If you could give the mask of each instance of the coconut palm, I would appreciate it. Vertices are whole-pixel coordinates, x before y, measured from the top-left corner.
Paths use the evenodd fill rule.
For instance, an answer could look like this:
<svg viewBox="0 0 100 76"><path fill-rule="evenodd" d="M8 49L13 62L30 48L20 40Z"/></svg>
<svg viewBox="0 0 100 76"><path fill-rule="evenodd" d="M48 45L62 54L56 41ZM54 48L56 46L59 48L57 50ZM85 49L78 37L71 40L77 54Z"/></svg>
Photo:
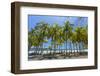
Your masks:
<svg viewBox="0 0 100 76"><path fill-rule="evenodd" d="M38 48L40 44L40 41L38 39L40 38L38 34L35 29L33 29L29 32L28 36L29 34L28 38L29 44L28 42L29 46L31 44L32 47L33 45L35 50L34 53L37 54L38 54ZM31 47L30 46L30 48L31 48Z"/></svg>
<svg viewBox="0 0 100 76"><path fill-rule="evenodd" d="M87 49L88 41L88 35L87 30L87 26L83 27L82 26L81 34L81 38L82 36L81 40L83 48L83 51L85 46Z"/></svg>
<svg viewBox="0 0 100 76"><path fill-rule="evenodd" d="M66 49L65 53L67 53L68 47L67 49L68 44L67 46L69 39L70 41L70 37L72 32L72 26L71 26L69 21L66 21L65 23L63 33L64 31L64 37Z"/></svg>
<svg viewBox="0 0 100 76"><path fill-rule="evenodd" d="M76 42L77 44L77 38L75 30L73 33L72 31L71 42L72 40L72 45L74 52L74 56L76 52L76 46L77 48Z"/></svg>
<svg viewBox="0 0 100 76"><path fill-rule="evenodd" d="M48 31L49 27L48 29L49 24L44 22L40 22L36 24L38 25L35 27L38 31L39 31L41 39L41 43L40 47L41 53L42 54L44 50L43 47L44 49L43 44L49 41L47 39Z"/></svg>
<svg viewBox="0 0 100 76"><path fill-rule="evenodd" d="M84 44L87 44L88 41L87 41L87 36L89 36L87 35L87 29L83 27L78 27L75 29L75 32L76 32L76 37L77 37L77 46L78 46L78 50L81 52L82 47L84 47ZM84 48L83 48L84 49ZM78 52L78 51L77 52Z"/></svg>
<svg viewBox="0 0 100 76"><path fill-rule="evenodd" d="M64 42L64 40L63 36L64 38L63 27L58 26L60 27L58 30L58 35L57 42L59 49L59 53L63 52L62 51L60 47L60 45L61 47Z"/></svg>
<svg viewBox="0 0 100 76"><path fill-rule="evenodd" d="M59 33L58 30L60 29L58 24L55 23L50 29L50 34L52 41L51 42L53 46L54 52L55 54L57 47L57 38L59 37Z"/></svg>
<svg viewBox="0 0 100 76"><path fill-rule="evenodd" d="M30 52L30 49L33 45L34 47L34 42L33 41L35 37L35 31L36 30L32 29L28 32L28 49Z"/></svg>
<svg viewBox="0 0 100 76"><path fill-rule="evenodd" d="M77 54L80 50L80 46L81 38L81 27L77 27L75 30L76 34L76 38L77 42L76 41L77 47Z"/></svg>

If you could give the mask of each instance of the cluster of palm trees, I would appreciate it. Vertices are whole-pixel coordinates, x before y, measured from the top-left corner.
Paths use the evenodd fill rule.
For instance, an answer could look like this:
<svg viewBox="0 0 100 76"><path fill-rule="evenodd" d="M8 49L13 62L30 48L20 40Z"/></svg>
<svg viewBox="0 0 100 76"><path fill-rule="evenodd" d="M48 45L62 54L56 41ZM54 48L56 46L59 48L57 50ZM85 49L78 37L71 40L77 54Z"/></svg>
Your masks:
<svg viewBox="0 0 100 76"><path fill-rule="evenodd" d="M56 23L52 25L48 24L49 23L41 22L37 23L37 25L28 32L28 49L30 52L30 48L31 50L33 46L34 53L33 53L34 55L39 54L41 55L46 54L52 54L54 55L58 53L60 54L62 53L66 55L69 54L75 53L80 54L78 53L84 52L84 50L88 48L88 29L87 25L85 26L76 26L72 25L69 21L65 21L64 25L62 26ZM45 48L44 44L47 43L47 45L49 41L50 42L48 47ZM64 46L64 47L62 50L62 46ZM46 53L43 52L46 51Z"/></svg>

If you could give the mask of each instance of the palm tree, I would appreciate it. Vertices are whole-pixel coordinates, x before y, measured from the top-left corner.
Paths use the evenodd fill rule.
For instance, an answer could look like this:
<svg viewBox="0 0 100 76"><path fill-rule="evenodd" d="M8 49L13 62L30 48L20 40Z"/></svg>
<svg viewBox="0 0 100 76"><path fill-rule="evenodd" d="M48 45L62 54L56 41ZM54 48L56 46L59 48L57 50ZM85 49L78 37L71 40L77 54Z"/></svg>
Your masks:
<svg viewBox="0 0 100 76"><path fill-rule="evenodd" d="M87 49L88 41L88 35L87 26L83 27L82 26L81 35L82 33L81 38L82 36L81 40L83 49L83 51L85 46Z"/></svg>
<svg viewBox="0 0 100 76"><path fill-rule="evenodd" d="M52 35L51 33L52 40L54 51L54 53L56 53L57 45L57 40L59 36L59 34L58 30L60 29L58 24L55 23L52 27Z"/></svg>
<svg viewBox="0 0 100 76"><path fill-rule="evenodd" d="M88 27L86 25L84 32L84 41L83 41L85 45L85 48L88 48Z"/></svg>
<svg viewBox="0 0 100 76"><path fill-rule="evenodd" d="M60 48L60 45L61 47L64 42L63 35L64 37L63 31L63 27L59 26L58 32L57 36L58 35L57 39L57 43L59 48L57 49L59 49L59 53L63 52L62 51Z"/></svg>
<svg viewBox="0 0 100 76"><path fill-rule="evenodd" d="M74 50L74 56L76 51L76 47L77 39L76 32L74 31L72 34L71 38L73 50Z"/></svg>
<svg viewBox="0 0 100 76"><path fill-rule="evenodd" d="M41 50L41 54L43 54L44 49L43 44L49 41L47 39L48 31L49 27L48 29L49 24L44 22L40 22L36 24L38 25L36 27L39 32L40 32L41 42L40 48Z"/></svg>
<svg viewBox="0 0 100 76"><path fill-rule="evenodd" d="M50 55L52 50L53 50L53 39L54 31L52 26L49 26L48 32L49 32L47 37L49 38L47 39L51 39L51 46L50 44L49 49L51 49L50 51Z"/></svg>
<svg viewBox="0 0 100 76"><path fill-rule="evenodd" d="M28 32L28 49L30 52L30 48L35 45L34 40L36 38L35 35L36 34L34 29L30 29L32 30ZM35 47L33 48L35 49ZM35 52L36 52L37 51L35 51Z"/></svg>
<svg viewBox="0 0 100 76"><path fill-rule="evenodd" d="M77 27L75 30L76 34L76 38L77 42L76 41L77 49L77 54L80 50L80 46L81 38L81 27Z"/></svg>
<svg viewBox="0 0 100 76"><path fill-rule="evenodd" d="M35 29L31 29L31 30L28 35L28 44L30 49L32 45L33 47L34 45L34 50L35 48L34 53L37 54L38 52L38 47L40 43L40 41L38 41L39 36L38 35L38 34Z"/></svg>
<svg viewBox="0 0 100 76"><path fill-rule="evenodd" d="M71 26L69 21L66 21L65 23L63 33L64 31L64 37L66 49L65 53L67 53L67 49L68 51L67 47L68 45L67 44L70 38L72 31L72 26Z"/></svg>
<svg viewBox="0 0 100 76"><path fill-rule="evenodd" d="M75 29L75 32L76 32L76 37L77 37L77 45L78 45L78 50L81 52L82 47L84 47L84 44L87 44L88 40L87 40L88 39L87 37L89 36L87 35L87 29L83 27L78 27ZM81 46L83 46L81 47ZM78 52L78 51L77 52Z"/></svg>

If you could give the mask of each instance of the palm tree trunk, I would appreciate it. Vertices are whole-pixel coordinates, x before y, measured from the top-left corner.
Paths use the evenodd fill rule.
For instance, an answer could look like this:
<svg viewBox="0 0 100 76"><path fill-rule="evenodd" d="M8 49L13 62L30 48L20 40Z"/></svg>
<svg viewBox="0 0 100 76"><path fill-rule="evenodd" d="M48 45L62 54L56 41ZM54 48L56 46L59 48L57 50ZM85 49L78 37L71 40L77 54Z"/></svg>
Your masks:
<svg viewBox="0 0 100 76"><path fill-rule="evenodd" d="M41 55L44 55L44 51L43 46L42 44L40 48L41 52Z"/></svg>
<svg viewBox="0 0 100 76"><path fill-rule="evenodd" d="M79 55L81 52L80 41L79 44Z"/></svg>
<svg viewBox="0 0 100 76"><path fill-rule="evenodd" d="M37 54L38 49L36 45L36 50L35 54L37 55Z"/></svg>
<svg viewBox="0 0 100 76"><path fill-rule="evenodd" d="M54 56L56 52L56 45L54 40Z"/></svg>
<svg viewBox="0 0 100 76"><path fill-rule="evenodd" d="M78 41L76 44L77 53L76 51L77 55L78 53L78 49L79 51L78 46Z"/></svg>
<svg viewBox="0 0 100 76"><path fill-rule="evenodd" d="M69 41L69 49L70 47L69 56L72 52L71 41Z"/></svg>
<svg viewBox="0 0 100 76"><path fill-rule="evenodd" d="M70 48L72 54L72 42L70 40Z"/></svg>
<svg viewBox="0 0 100 76"><path fill-rule="evenodd" d="M68 43L67 45L67 40L66 42L66 47L65 54L68 52L67 47Z"/></svg>
<svg viewBox="0 0 100 76"><path fill-rule="evenodd" d="M82 54L84 51L84 43L82 41Z"/></svg>
<svg viewBox="0 0 100 76"><path fill-rule="evenodd" d="M60 45L58 45L58 50L59 52L58 53L60 54Z"/></svg>
<svg viewBox="0 0 100 76"><path fill-rule="evenodd" d="M75 56L75 49L76 51L75 46L75 45L76 44L72 43L73 44L73 48L74 52L73 52Z"/></svg>

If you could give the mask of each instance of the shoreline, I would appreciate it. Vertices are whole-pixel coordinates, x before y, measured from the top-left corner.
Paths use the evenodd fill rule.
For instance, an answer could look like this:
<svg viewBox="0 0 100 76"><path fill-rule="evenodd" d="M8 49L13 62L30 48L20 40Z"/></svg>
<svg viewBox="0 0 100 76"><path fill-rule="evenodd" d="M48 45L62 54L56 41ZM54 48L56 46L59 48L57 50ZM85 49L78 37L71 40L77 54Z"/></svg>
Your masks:
<svg viewBox="0 0 100 76"><path fill-rule="evenodd" d="M38 54L32 55L28 55L28 60L48 60L61 59L73 59L86 58L88 57L88 53L87 52L85 53L62 53L48 54L40 54L42 55Z"/></svg>

